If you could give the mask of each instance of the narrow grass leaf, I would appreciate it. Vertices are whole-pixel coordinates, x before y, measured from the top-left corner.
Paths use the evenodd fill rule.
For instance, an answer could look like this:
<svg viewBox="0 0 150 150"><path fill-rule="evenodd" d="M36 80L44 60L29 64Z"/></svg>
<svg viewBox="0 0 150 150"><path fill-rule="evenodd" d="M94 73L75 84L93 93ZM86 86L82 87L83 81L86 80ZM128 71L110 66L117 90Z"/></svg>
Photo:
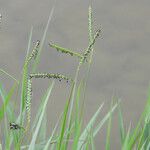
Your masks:
<svg viewBox="0 0 150 150"><path fill-rule="evenodd" d="M26 102L27 96L27 85L28 71L28 66L25 64L23 68L22 84L21 101L20 114L20 125L23 125L24 117L24 115L23 115L25 111Z"/></svg>
<svg viewBox="0 0 150 150"><path fill-rule="evenodd" d="M42 149L44 150L48 150L49 148L49 146L51 143L55 133L59 123L62 116L62 113L61 115L57 121L57 122L53 130L51 135L44 148Z"/></svg>
<svg viewBox="0 0 150 150"><path fill-rule="evenodd" d="M64 143L65 146L64 149L68 149L67 148L71 134L73 132L72 128L73 130L75 127L76 131L74 132L78 134L79 131L77 131L78 129L76 128L80 128L81 124L79 116L79 103L81 88L81 82L80 85L78 87L76 95L75 111L75 115L72 116L71 119L70 123L67 129L66 139ZM72 120L75 120L75 124L74 121L72 124ZM75 140L77 138L75 135ZM75 118L72 117L75 116Z"/></svg>
<svg viewBox="0 0 150 150"><path fill-rule="evenodd" d="M52 18L54 10L55 7L53 6L49 16L47 24L45 28L43 36L41 40L41 45L40 43L39 51L33 65L32 72L35 72L38 65L40 61L40 58L41 52L43 48L44 43L46 38L46 36L50 22Z"/></svg>
<svg viewBox="0 0 150 150"><path fill-rule="evenodd" d="M81 92L81 87L82 83L80 83L80 84L77 91L76 102L75 118L74 120L75 120L74 135L74 140L72 148L74 150L78 149L77 148L78 142L80 137L81 127L82 127L82 123L81 119L79 115L80 115L79 103Z"/></svg>
<svg viewBox="0 0 150 150"><path fill-rule="evenodd" d="M5 144L6 148L5 146L6 149L10 149L11 143L12 145L13 137L10 133L10 131L8 127L9 126L8 124L8 120L10 121L14 121L15 119L15 117L13 109L11 104L9 100L9 104L8 102L6 109L6 112L4 116L4 128L3 132L4 130L4 134L6 137L6 146ZM6 99L8 94L6 94L6 92L3 87L1 83L0 84L0 94L2 98L3 102L4 103Z"/></svg>
<svg viewBox="0 0 150 150"><path fill-rule="evenodd" d="M93 132L90 137L91 148L92 150L96 150L95 146Z"/></svg>
<svg viewBox="0 0 150 150"><path fill-rule="evenodd" d="M146 139L141 146L142 147L136 149L140 150L145 150L145 145L147 141ZM148 148L147 150L149 150Z"/></svg>
<svg viewBox="0 0 150 150"><path fill-rule="evenodd" d="M40 117L39 118L36 128L33 134L29 148L29 150L33 150L35 148L35 144L39 131L43 118L45 112L46 106L48 102L50 96L54 85L54 81L53 81L50 87L49 87L44 99L45 99L45 103L44 101L43 105Z"/></svg>
<svg viewBox="0 0 150 150"><path fill-rule="evenodd" d="M26 56L25 60L27 60L27 58L28 58L31 45L32 38L33 30L33 26L31 26L31 30L30 31L28 43Z"/></svg>
<svg viewBox="0 0 150 150"><path fill-rule="evenodd" d="M95 129L94 132L94 137L95 137L105 123L109 118L110 116L114 111L118 105L119 104L115 104L112 108L105 116L99 123Z"/></svg>
<svg viewBox="0 0 150 150"><path fill-rule="evenodd" d="M32 131L35 129L38 122L39 118L41 114L44 101L41 101L40 105L36 113L36 116L33 122L32 129Z"/></svg>
<svg viewBox="0 0 150 150"><path fill-rule="evenodd" d="M80 150L82 146L84 140L85 141L87 138L89 133L93 127L94 123L95 123L96 119L98 116L104 104L102 104L98 109L89 122L82 133L79 139L78 146L77 145L77 150Z"/></svg>
<svg viewBox="0 0 150 150"><path fill-rule="evenodd" d="M27 90L26 92L27 86L27 78L28 74L27 61L31 45L32 37L33 27L31 27L29 38L28 43L26 55L23 67L22 74L21 90L21 102L20 109L20 113L18 117L18 119L20 123L21 126L23 123L24 118L25 114L25 110L26 96Z"/></svg>
<svg viewBox="0 0 150 150"><path fill-rule="evenodd" d="M146 150L150 150L150 143L149 141L147 147L146 146ZM145 144L147 143L147 142L146 140L144 143ZM143 147L145 148L145 145ZM145 149L144 149L144 150L145 150Z"/></svg>
<svg viewBox="0 0 150 150"><path fill-rule="evenodd" d="M4 73L6 75L12 79L18 84L19 84L19 81L13 76L9 74L9 73L2 69L0 69L0 72Z"/></svg>
<svg viewBox="0 0 150 150"><path fill-rule="evenodd" d="M147 123L145 121L144 126L139 133L139 134L138 147L137 145L138 149L139 149L143 143L143 141L146 141L144 140L148 138L145 138L144 133L145 135L145 131L149 134L146 130ZM145 144L146 146L146 143Z"/></svg>
<svg viewBox="0 0 150 150"><path fill-rule="evenodd" d="M61 128L60 137L58 143L58 150L61 150L62 146L62 144L64 136L67 119L67 116L70 102L70 101L71 100L67 101L67 103L66 103L63 115L62 123Z"/></svg>
<svg viewBox="0 0 150 150"><path fill-rule="evenodd" d="M46 110L43 117L43 122L42 120L43 124L42 122L39 132L38 139L37 141L45 141L46 140L47 126L47 115Z"/></svg>
<svg viewBox="0 0 150 150"><path fill-rule="evenodd" d="M14 115L12 107L10 103L7 104L6 112L9 120L12 121L14 120ZM4 103L6 99L7 95L1 83L0 84L0 94L2 98L3 102Z"/></svg>
<svg viewBox="0 0 150 150"><path fill-rule="evenodd" d="M112 112L111 115L110 114L108 124L107 131L106 144L106 150L110 150L110 134L111 130L112 118ZM113 101L113 99L111 105L110 111L112 109Z"/></svg>
<svg viewBox="0 0 150 150"><path fill-rule="evenodd" d="M10 90L5 98L5 99L2 106L0 108L0 122L3 118L5 113L6 110L7 112L7 107L10 100L13 94L16 87L16 84L14 84ZM0 84L0 91L3 91L2 90L2 88ZM2 93L2 92L1 92L1 93Z"/></svg>
<svg viewBox="0 0 150 150"><path fill-rule="evenodd" d="M130 150L128 142L129 142L130 138L130 134L131 124L130 124L127 134L125 138L124 143L122 149L123 150Z"/></svg>
<svg viewBox="0 0 150 150"><path fill-rule="evenodd" d="M137 138L139 138L139 136L141 129L140 131L142 123L142 122L146 120L144 120L146 117L148 113L149 115L150 108L149 110L150 106L150 87L149 89L148 96L147 100L146 105L143 112L142 113L140 118L131 136L130 135L129 148L132 148L136 142Z"/></svg>
<svg viewBox="0 0 150 150"><path fill-rule="evenodd" d="M121 144L123 144L124 143L125 133L124 125L123 120L123 116L121 111L120 104L118 106L118 112L119 122L120 136Z"/></svg>

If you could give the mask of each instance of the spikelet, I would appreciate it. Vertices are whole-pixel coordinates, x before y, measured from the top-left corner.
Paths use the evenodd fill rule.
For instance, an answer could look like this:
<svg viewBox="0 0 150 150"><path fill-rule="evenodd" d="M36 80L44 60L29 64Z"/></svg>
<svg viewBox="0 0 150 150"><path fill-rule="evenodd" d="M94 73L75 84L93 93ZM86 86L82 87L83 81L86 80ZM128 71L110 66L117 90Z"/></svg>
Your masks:
<svg viewBox="0 0 150 150"><path fill-rule="evenodd" d="M45 73L32 73L34 74L30 74L30 78L32 79L33 78L46 78L51 79L49 78L58 79L59 81L63 80L66 80L67 82L70 81L74 81L72 79L65 76L61 74L57 74Z"/></svg>
<svg viewBox="0 0 150 150"><path fill-rule="evenodd" d="M94 44L95 44L96 40L99 36L101 31L102 30L98 29L95 34L93 39L92 42L91 41L88 47L85 52L84 51L83 57L80 62L81 64L84 63L91 51Z"/></svg>
<svg viewBox="0 0 150 150"><path fill-rule="evenodd" d="M26 109L25 108L27 96L27 84L28 80L27 82L28 78L28 72L29 72L28 68L28 64L25 60L25 63L23 67L23 72L22 85L22 110Z"/></svg>
<svg viewBox="0 0 150 150"><path fill-rule="evenodd" d="M28 80L27 82L28 78L27 80L28 76L28 73L29 75L28 70L28 65L32 58L34 58L35 59L37 55L39 46L40 45L40 41L38 39L37 41L32 51L32 52L29 57L27 57L26 61L25 59L25 64L23 69L24 79L24 85L25 89L24 87L25 91L23 91L23 98L26 99L27 99L28 89L27 90L28 86L27 83L28 85Z"/></svg>
<svg viewBox="0 0 150 150"><path fill-rule="evenodd" d="M93 21L92 10L91 6L89 6L88 17L88 34L89 40L89 44L92 42L93 38ZM92 45L89 59L89 64L91 64L93 53L93 47ZM87 58L86 59L87 61Z"/></svg>
<svg viewBox="0 0 150 150"><path fill-rule="evenodd" d="M56 49L59 53L60 52L71 55L71 56L75 56L81 59L83 56L81 54L74 52L73 51L59 46L52 43L49 43L49 46Z"/></svg>
<svg viewBox="0 0 150 150"><path fill-rule="evenodd" d="M90 5L89 7L88 20L88 28L89 32L88 30L89 36L89 41L91 44L93 37L93 32L92 28L93 30L92 26L93 22L92 17L92 9Z"/></svg>
<svg viewBox="0 0 150 150"><path fill-rule="evenodd" d="M30 126L31 116L31 103L32 89L32 82L30 78L29 78L27 82L27 92L26 105L27 119L26 132L28 130Z"/></svg>
<svg viewBox="0 0 150 150"><path fill-rule="evenodd" d="M33 57L35 59L38 53L38 50L40 45L40 41L38 39L37 42L36 42L34 47L30 55L27 60L28 64L29 62Z"/></svg>

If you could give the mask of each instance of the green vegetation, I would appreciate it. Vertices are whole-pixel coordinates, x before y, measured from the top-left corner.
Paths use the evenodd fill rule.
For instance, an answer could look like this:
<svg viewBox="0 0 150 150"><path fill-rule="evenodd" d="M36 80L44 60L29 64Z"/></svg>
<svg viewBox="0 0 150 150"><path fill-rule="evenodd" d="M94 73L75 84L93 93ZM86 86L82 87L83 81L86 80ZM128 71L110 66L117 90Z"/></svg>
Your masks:
<svg viewBox="0 0 150 150"><path fill-rule="evenodd" d="M124 126L123 118L120 106L120 101L116 100L112 100L112 103L109 112L99 121L97 120L105 104L101 104L95 112L92 117L89 121L86 126L83 126L83 111L85 99L86 86L93 56L94 46L95 43L100 34L101 30L99 28L94 35L93 29L92 10L89 6L88 21L89 44L84 52L78 53L55 44L49 43L49 46L57 50L57 51L73 57L78 57L79 61L74 78L67 75L58 74L52 73L38 73L37 67L40 61L40 56L46 36L49 24L53 13L53 8L52 10L41 41L37 41L30 55L30 49L32 33L32 29L29 39L28 49L23 68L22 73L22 77L19 81L14 77L2 69L0 69L0 72L11 78L15 82L8 92L5 90L3 85L0 81L0 95L2 100L2 104L0 107L0 121L1 127L0 150L2 149L9 150L13 149L18 150L24 149L35 150L66 150L71 148L73 150L95 150L96 148L94 141L97 134L101 131L103 126L107 126L106 146L105 150L111 150L111 144L110 146L111 138L110 139L111 132L111 123L114 110L118 110L121 148L119 149L126 150L130 150L134 149L143 150L149 150L150 148L150 101L150 95L149 95L146 106L144 110L136 127L133 130L130 125L127 132ZM65 80L71 84L70 91L70 95L66 101L65 107L49 137L45 137L46 129L45 123L46 121L46 108L55 84L55 80ZM32 78L47 78L52 81L46 92L44 94L42 98L34 120L31 116L32 94L34 92L34 88L32 91ZM18 116L14 112L15 109L12 101L15 89L19 88L21 89L21 99L20 112ZM87 71L84 76L84 79L80 81L78 75L83 64L87 65Z"/></svg>

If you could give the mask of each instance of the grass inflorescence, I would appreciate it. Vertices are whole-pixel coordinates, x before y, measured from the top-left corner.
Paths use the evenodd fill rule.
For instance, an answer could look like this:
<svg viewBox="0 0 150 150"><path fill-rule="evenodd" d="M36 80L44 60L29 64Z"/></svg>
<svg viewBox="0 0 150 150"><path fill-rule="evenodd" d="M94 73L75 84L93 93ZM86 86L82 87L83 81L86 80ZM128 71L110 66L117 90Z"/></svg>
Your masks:
<svg viewBox="0 0 150 150"><path fill-rule="evenodd" d="M31 59L33 59L34 58L35 60L38 53L38 50L40 45L40 41L38 39L37 42L36 42L34 47L32 51L32 52L27 60L27 63L29 63Z"/></svg>
<svg viewBox="0 0 150 150"><path fill-rule="evenodd" d="M69 54L71 56L76 56L81 59L83 56L80 54L76 52L73 52L73 51L66 48L61 47L52 43L49 43L49 46L56 49L58 52L61 52L65 54Z"/></svg>
<svg viewBox="0 0 150 150"><path fill-rule="evenodd" d="M35 78L45 78L52 79L50 78L54 79L58 79L59 81L64 80L68 81L66 82L72 81L74 80L64 75L57 73L58 74L46 73L32 73L31 75L30 73L30 77L29 75L30 79Z"/></svg>
<svg viewBox="0 0 150 150"><path fill-rule="evenodd" d="M87 58L92 50L93 45L95 44L96 40L99 36L101 31L102 30L98 29L95 34L94 37L90 42L90 43L88 47L85 51L81 60L81 63L86 62L84 61L88 59Z"/></svg>
<svg viewBox="0 0 150 150"><path fill-rule="evenodd" d="M32 91L32 81L29 77L28 79L27 84L27 92L26 105L27 116L27 120L26 131L27 131L30 125L31 117L31 105Z"/></svg>

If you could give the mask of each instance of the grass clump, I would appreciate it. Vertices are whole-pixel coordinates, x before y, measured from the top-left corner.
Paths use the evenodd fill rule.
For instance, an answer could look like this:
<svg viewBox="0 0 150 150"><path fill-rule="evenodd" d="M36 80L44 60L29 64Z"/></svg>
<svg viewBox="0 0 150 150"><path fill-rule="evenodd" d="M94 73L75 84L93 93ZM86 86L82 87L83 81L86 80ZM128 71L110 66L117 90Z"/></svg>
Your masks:
<svg viewBox="0 0 150 150"><path fill-rule="evenodd" d="M35 150L66 150L71 148L73 150L95 150L96 148L94 141L95 138L107 121L108 121L107 135L106 142L106 150L110 150L111 148L110 141L112 140L110 138L113 112L118 108L119 120L120 133L121 145L121 149L126 150L139 149L148 150L150 147L150 121L149 117L150 111L150 96L149 96L147 104L143 113L137 125L133 131L130 126L127 133L124 126L123 118L120 106L120 102L112 103L110 109L106 115L99 121L98 120L100 114L104 105L104 103L100 105L93 115L89 121L86 126L83 126L83 114L84 108L86 87L93 56L94 50L94 45L97 39L100 35L101 31L99 28L94 35L93 30L92 10L89 6L88 19L88 30L89 44L86 50L80 53L77 53L69 49L61 47L55 44L49 43L49 46L56 49L58 51L71 56L79 58L79 63L76 70L75 77L68 77L68 75L63 75L59 73L37 73L37 67L39 63L41 51L45 40L49 24L53 14L54 8L52 10L42 38L40 43L39 39L35 44L30 55L29 53L31 41L32 33L32 29L31 31L29 40L27 56L26 56L22 72L22 76L20 80L18 80L14 77L2 69L0 71L7 76L15 81L14 85L12 87L9 92L6 92L4 88L2 83L0 81L0 94L2 98L2 105L0 108L0 118L1 128L5 127L2 131L3 138L1 138L0 143L0 149L4 149L9 150L13 149L18 150L22 149ZM64 80L71 82L71 90L70 95L67 99L64 109L52 131L49 137L45 137L46 131L46 110L47 104L51 95L55 82L54 80ZM46 92L44 94L42 98L34 120L31 116L32 92L32 83L34 78L39 79L51 79L52 81ZM19 115L15 115L12 103L12 97L16 88L21 88L21 98L20 111ZM83 81L79 79L78 75L81 67L84 62L88 66ZM83 103L81 106L81 102Z"/></svg>

